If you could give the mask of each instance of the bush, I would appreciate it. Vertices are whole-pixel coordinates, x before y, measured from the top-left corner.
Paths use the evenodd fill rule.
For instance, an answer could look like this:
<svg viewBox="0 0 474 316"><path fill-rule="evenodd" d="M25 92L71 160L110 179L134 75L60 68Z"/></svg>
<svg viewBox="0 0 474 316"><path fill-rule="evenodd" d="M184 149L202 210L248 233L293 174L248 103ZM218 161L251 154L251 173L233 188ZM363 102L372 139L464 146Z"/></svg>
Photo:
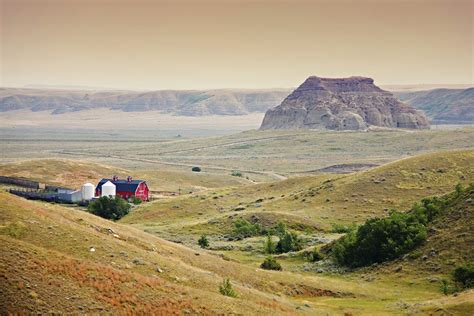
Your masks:
<svg viewBox="0 0 474 316"><path fill-rule="evenodd" d="M116 196L115 198L110 198L105 196L100 198L89 203L88 208L89 212L93 214L104 218L113 220L117 220L128 214L130 210L131 206L125 200L120 197Z"/></svg>
<svg viewBox="0 0 474 316"><path fill-rule="evenodd" d="M131 201L134 205L138 205L142 203L142 200L141 199L134 196L131 200Z"/></svg>
<svg viewBox="0 0 474 316"><path fill-rule="evenodd" d="M356 225L355 224L349 225L336 224L332 224L331 234L332 233L348 233L356 229Z"/></svg>
<svg viewBox="0 0 474 316"><path fill-rule="evenodd" d="M461 285L463 289L464 288L470 288L474 286L474 268L471 264L467 264L465 265L459 266L454 269L453 273L453 277L454 281Z"/></svg>
<svg viewBox="0 0 474 316"><path fill-rule="evenodd" d="M285 235L286 231L286 225L282 222L278 222L271 230L271 232L278 236L281 239Z"/></svg>
<svg viewBox="0 0 474 316"><path fill-rule="evenodd" d="M277 244L276 248L276 252L279 253L284 253L292 251L297 251L302 249L302 245L300 239L295 233L286 231Z"/></svg>
<svg viewBox="0 0 474 316"><path fill-rule="evenodd" d="M201 168L196 166L194 167L192 167L192 171L195 172L201 172Z"/></svg>
<svg viewBox="0 0 474 316"><path fill-rule="evenodd" d="M246 238L258 235L261 231L261 227L260 227L259 223L253 224L248 221L244 219L237 219L234 223L234 235L237 237L242 238Z"/></svg>
<svg viewBox="0 0 474 316"><path fill-rule="evenodd" d="M270 270L274 270L281 271L282 269L281 265L273 258L274 257L268 256L260 266L263 269Z"/></svg>
<svg viewBox="0 0 474 316"><path fill-rule="evenodd" d="M268 233L266 241L264 245L264 252L268 254L272 254L275 253L276 249L276 246L272 239L272 235Z"/></svg>
<svg viewBox="0 0 474 316"><path fill-rule="evenodd" d="M242 177L243 176L241 172L239 171L232 171L231 175L234 176L238 177Z"/></svg>
<svg viewBox="0 0 474 316"><path fill-rule="evenodd" d="M349 233L338 240L335 244L332 250L335 259L339 264L351 267L359 267L394 259L412 250L419 245L426 239L427 231L423 223L418 219L416 214L392 212L389 217L381 219L369 219L355 231Z"/></svg>
<svg viewBox="0 0 474 316"><path fill-rule="evenodd" d="M198 241L198 245L202 248L206 248L209 247L209 243L208 239L206 235L202 235L199 239Z"/></svg>
<svg viewBox="0 0 474 316"><path fill-rule="evenodd" d="M219 289L219 291L222 295L230 297L237 297L237 293L233 290L232 285L229 278L226 278L220 286Z"/></svg>
<svg viewBox="0 0 474 316"><path fill-rule="evenodd" d="M455 191L442 197L433 197L421 199L421 203L416 203L409 212L403 213L392 211L388 217L380 219L369 219L361 226L356 230L350 232L336 241L332 249L332 253L337 263L351 267L359 267L394 259L412 250L422 243L426 239L427 233L427 225L445 211L445 209L465 191L459 184ZM414 258L419 254L414 252L410 257Z"/></svg>
<svg viewBox="0 0 474 316"><path fill-rule="evenodd" d="M308 259L308 261L313 262L319 261L323 259L322 255L319 252L315 247L312 252L309 253L307 257Z"/></svg>

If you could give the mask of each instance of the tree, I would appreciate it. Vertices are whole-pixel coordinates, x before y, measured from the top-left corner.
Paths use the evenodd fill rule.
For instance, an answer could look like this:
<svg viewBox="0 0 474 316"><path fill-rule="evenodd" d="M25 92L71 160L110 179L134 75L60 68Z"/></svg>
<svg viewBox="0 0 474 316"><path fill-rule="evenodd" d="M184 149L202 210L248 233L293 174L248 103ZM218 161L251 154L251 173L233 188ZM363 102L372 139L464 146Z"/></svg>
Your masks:
<svg viewBox="0 0 474 316"><path fill-rule="evenodd" d="M453 277L456 282L462 285L463 288L469 288L474 286L474 268L471 264L467 264L465 265L459 266L454 269L453 273Z"/></svg>
<svg viewBox="0 0 474 316"><path fill-rule="evenodd" d="M270 256L268 256L260 266L262 269L271 270L281 271L282 269L281 265L272 257Z"/></svg>
<svg viewBox="0 0 474 316"><path fill-rule="evenodd" d="M261 231L261 226L257 223L253 224L248 221L240 218L234 221L234 235L237 237L242 238L246 238L258 235Z"/></svg>
<svg viewBox="0 0 474 316"><path fill-rule="evenodd" d="M272 235L269 233L268 233L266 241L264 245L264 252L268 254L272 254L275 253L276 249L276 246L272 239Z"/></svg>
<svg viewBox="0 0 474 316"><path fill-rule="evenodd" d="M100 198L89 203L88 210L93 214L104 218L113 220L117 220L128 214L130 210L131 206L125 200L118 196L111 198L105 196Z"/></svg>
<svg viewBox="0 0 474 316"><path fill-rule="evenodd" d="M276 248L276 252L279 253L285 253L287 252L301 250L302 246L301 241L296 233L286 231L277 244Z"/></svg>
<svg viewBox="0 0 474 316"><path fill-rule="evenodd" d="M194 167L192 167L192 171L195 172L201 172L201 168L196 166Z"/></svg>
<svg viewBox="0 0 474 316"><path fill-rule="evenodd" d="M201 248L205 248L209 247L209 243L208 239L206 235L202 235L198 241L198 243Z"/></svg>
<svg viewBox="0 0 474 316"><path fill-rule="evenodd" d="M237 293L234 290L231 283L229 278L225 278L227 279L224 279L222 284L220 285L219 290L220 293L225 296L232 297L237 297Z"/></svg>

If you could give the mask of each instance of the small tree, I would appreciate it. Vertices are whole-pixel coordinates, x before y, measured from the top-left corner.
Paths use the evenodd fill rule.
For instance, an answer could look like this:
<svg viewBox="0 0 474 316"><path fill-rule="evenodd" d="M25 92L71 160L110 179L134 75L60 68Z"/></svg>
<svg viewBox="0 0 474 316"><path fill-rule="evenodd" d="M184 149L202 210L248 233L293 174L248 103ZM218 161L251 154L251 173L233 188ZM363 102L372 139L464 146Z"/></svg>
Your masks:
<svg viewBox="0 0 474 316"><path fill-rule="evenodd" d="M203 235L199 238L198 243L201 248L205 248L209 247L209 243L208 239L206 235Z"/></svg>
<svg viewBox="0 0 474 316"><path fill-rule="evenodd" d="M219 290L219 291L222 295L235 298L236 296L237 298L237 294L234 290L231 283L229 278L225 278L227 279L224 279L222 284L220 285Z"/></svg>
<svg viewBox="0 0 474 316"><path fill-rule="evenodd" d="M316 247L315 247L311 253L309 253L308 258L309 261L311 262L315 262L323 259L322 255L319 252Z"/></svg>
<svg viewBox="0 0 474 316"><path fill-rule="evenodd" d="M282 238L281 236L279 242L277 243L276 250L277 253L285 253L287 252L300 250L302 248L301 241L297 235L295 233L291 232L285 232L285 233Z"/></svg>
<svg viewBox="0 0 474 316"><path fill-rule="evenodd" d="M272 254L275 253L276 247L276 246L272 239L272 235L269 233L268 232L267 238L264 245L264 252L268 254Z"/></svg>
<svg viewBox="0 0 474 316"><path fill-rule="evenodd" d="M239 171L232 171L231 175L234 176L238 177L242 177L243 176L241 172Z"/></svg>
<svg viewBox="0 0 474 316"><path fill-rule="evenodd" d="M276 226L272 229L277 236L281 239L285 235L286 231L286 225L282 222L278 222Z"/></svg>
<svg viewBox="0 0 474 316"><path fill-rule="evenodd" d="M141 199L134 196L132 199L132 203L135 205L138 205L142 203L142 200Z"/></svg>
<svg viewBox="0 0 474 316"><path fill-rule="evenodd" d="M271 270L281 271L282 269L281 265L272 257L270 256L268 256L260 266L262 269Z"/></svg>
<svg viewBox="0 0 474 316"><path fill-rule="evenodd" d="M130 210L131 206L125 200L120 197L116 196L115 198L110 198L105 196L100 198L89 203L88 210L93 214L104 218L113 220L117 220L128 214Z"/></svg>
<svg viewBox="0 0 474 316"><path fill-rule="evenodd" d="M192 167L192 171L195 172L201 172L201 168L196 166L194 167Z"/></svg>
<svg viewBox="0 0 474 316"><path fill-rule="evenodd" d="M459 284L464 288L469 288L474 286L474 268L471 264L467 264L465 265L459 266L454 269L453 274L454 281L455 281Z"/></svg>

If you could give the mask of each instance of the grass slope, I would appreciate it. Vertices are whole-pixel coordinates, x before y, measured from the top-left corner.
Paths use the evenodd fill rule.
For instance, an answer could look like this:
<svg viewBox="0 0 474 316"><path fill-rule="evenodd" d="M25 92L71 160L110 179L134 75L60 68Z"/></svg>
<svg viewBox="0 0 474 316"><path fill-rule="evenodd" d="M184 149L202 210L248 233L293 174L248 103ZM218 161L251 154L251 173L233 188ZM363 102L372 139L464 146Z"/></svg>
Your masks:
<svg viewBox="0 0 474 316"><path fill-rule="evenodd" d="M323 174L315 176L290 178L284 181L248 186L232 189L222 189L169 200L160 200L142 206L121 221L153 232L183 238L183 235L197 235L201 233L214 234L228 233L232 227L232 222L237 216L259 221L263 224L271 225L281 220L298 230L309 230L329 229L333 223L349 224L354 222L359 223L370 217L382 216L391 208L403 210L408 208L422 197L440 194L450 191L458 183L468 183L474 181L474 150L462 150L427 154L405 159L366 171L347 175L339 175Z"/></svg>
<svg viewBox="0 0 474 316"><path fill-rule="evenodd" d="M185 171L161 169L146 169L132 170L116 167L108 166L88 161L83 161L60 159L37 159L5 164L0 165L0 174L6 176L21 177L53 184L74 188L80 188L81 185L87 182L95 184L102 178L111 178L113 174L125 179L129 174L138 179L142 179L146 180L151 190L160 191L173 191L185 193L194 192L206 189L227 186L237 186L245 184L251 184L248 180L228 175L207 173L208 172L194 173L190 171Z"/></svg>

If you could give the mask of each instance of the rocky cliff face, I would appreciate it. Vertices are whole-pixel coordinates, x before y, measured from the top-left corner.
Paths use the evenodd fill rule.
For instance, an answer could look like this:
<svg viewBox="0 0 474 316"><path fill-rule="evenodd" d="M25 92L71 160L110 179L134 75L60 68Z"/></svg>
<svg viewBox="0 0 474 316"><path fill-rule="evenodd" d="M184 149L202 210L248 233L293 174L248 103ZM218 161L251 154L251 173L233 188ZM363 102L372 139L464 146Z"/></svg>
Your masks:
<svg viewBox="0 0 474 316"><path fill-rule="evenodd" d="M430 127L424 114L395 99L391 93L383 90L376 86L371 78L355 77L336 79L320 78L313 75L294 91L278 106L267 111L260 129L319 129L342 130L362 130L371 125L384 127L420 129Z"/></svg>

